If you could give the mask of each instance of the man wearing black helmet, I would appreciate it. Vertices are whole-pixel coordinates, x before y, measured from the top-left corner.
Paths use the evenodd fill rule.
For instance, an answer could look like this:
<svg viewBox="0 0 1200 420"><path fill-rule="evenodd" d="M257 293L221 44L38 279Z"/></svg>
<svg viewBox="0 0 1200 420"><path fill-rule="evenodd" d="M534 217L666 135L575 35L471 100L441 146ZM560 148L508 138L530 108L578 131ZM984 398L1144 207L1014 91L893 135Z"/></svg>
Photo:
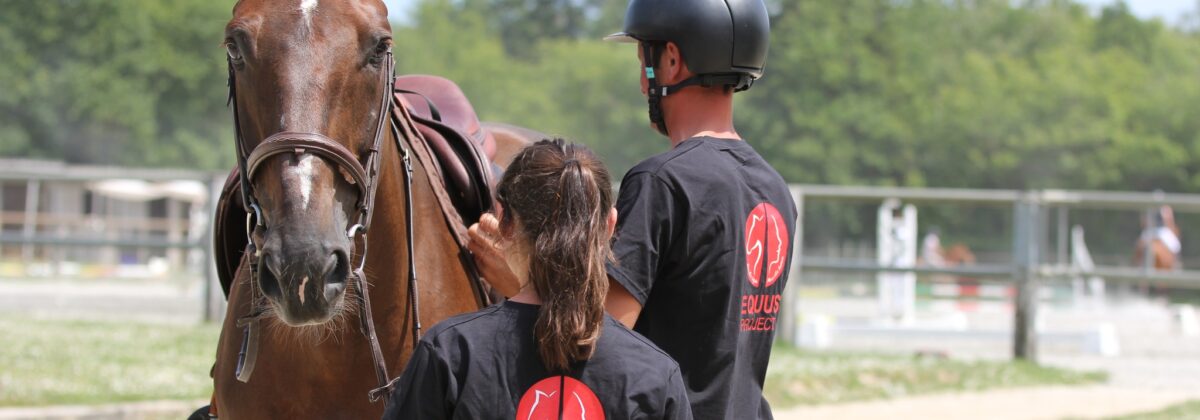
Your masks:
<svg viewBox="0 0 1200 420"><path fill-rule="evenodd" d="M785 181L736 131L733 125L733 92L747 90L763 73L769 38L768 14L762 0L631 0L625 19L625 30L605 39L637 43L642 66L642 87L647 96L652 127L669 138L673 149L640 162L623 178L617 205L618 223L613 250L618 262L608 270L613 286L606 303L610 313L656 343L679 362L696 419L770 419L771 410L761 393L789 266L796 210Z"/></svg>
<svg viewBox="0 0 1200 420"><path fill-rule="evenodd" d="M648 98L651 126L671 140L671 150L642 161L623 177L617 204L618 222L612 248L617 261L607 269L612 283L605 307L616 318L651 340L678 361L696 419L771 419L771 409L761 393L789 268L796 210L785 181L735 130L732 118L734 92L748 89L763 72L769 36L768 16L762 0L631 0L625 19L625 30L605 39L637 43L642 70L642 89ZM519 285L506 285L503 262L496 258L495 219L487 216L471 229L472 247L484 273L502 293L515 292Z"/></svg>

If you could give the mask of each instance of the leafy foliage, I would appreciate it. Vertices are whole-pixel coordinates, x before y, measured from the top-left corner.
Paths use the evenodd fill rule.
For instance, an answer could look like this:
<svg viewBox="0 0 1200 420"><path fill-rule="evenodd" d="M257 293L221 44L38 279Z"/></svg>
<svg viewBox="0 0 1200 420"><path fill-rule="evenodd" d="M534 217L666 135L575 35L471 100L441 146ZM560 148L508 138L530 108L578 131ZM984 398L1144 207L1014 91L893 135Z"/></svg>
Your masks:
<svg viewBox="0 0 1200 420"><path fill-rule="evenodd" d="M230 166L233 158L215 145L229 140L228 113L224 109L224 67L220 36L230 8L227 2L195 1L161 2L48 0L44 1L0 0L0 54L6 58L0 73L0 154L63 159L74 162L161 166L174 165L214 168Z"/></svg>
<svg viewBox="0 0 1200 420"><path fill-rule="evenodd" d="M772 1L772 44L766 77L738 99L738 130L767 156L790 182L990 188L1160 189L1185 192L1200 191L1200 120L1194 113L1200 98L1200 39L1196 32L1137 18L1120 2L1095 13L1070 0ZM228 110L224 108L224 62L219 40L231 3L191 0L155 3L120 1L0 0L0 57L0 153L101 163L218 168L232 165ZM601 43L598 36L620 29L624 2L589 0L421 0L408 26L395 26L399 70L438 74L460 82L485 119L518 124L589 143L620 173L651 153L665 150L668 143L647 127L644 102L638 91L636 55L632 46Z"/></svg>

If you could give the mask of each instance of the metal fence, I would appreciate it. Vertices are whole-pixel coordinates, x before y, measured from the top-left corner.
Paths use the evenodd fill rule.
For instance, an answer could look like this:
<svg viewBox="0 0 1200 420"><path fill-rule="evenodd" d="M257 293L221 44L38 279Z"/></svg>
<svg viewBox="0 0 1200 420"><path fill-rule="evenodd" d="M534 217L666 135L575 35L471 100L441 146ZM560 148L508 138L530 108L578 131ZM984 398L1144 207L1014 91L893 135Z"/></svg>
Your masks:
<svg viewBox="0 0 1200 420"><path fill-rule="evenodd" d="M811 185L794 185L790 188L800 213L794 246L791 278L803 283L803 272L848 272L859 273L904 272L969 276L1011 282L1016 288L1013 356L1021 359L1036 360L1038 345L1033 325L1037 310L1036 292L1043 280L1088 275L1119 282L1148 282L1175 287L1200 289L1200 271L1156 271L1147 263L1141 267L1097 266L1085 272L1066 263L1066 232L1071 211L1081 209L1133 210L1149 212L1163 205L1169 205L1179 212L1200 212L1200 195L1153 193L1044 190L1038 191L863 187ZM26 183L28 193L21 217L26 227L18 232L0 232L0 246L39 246L69 248L92 247L124 247L194 250L203 253L204 319L215 320L223 316L224 300L216 281L211 248L212 213L226 175L211 172L90 167L69 167L55 163L27 162L22 164L6 164L0 171L0 182ZM804 239L806 223L804 212L806 203L820 201L878 203L889 199L918 204L955 204L1007 208L1011 213L1011 258L1006 262L944 268L926 267L892 267L880 265L875 259L822 257L805 253ZM176 180L200 181L207 186L207 221L201 228L204 233L189 240L142 238L82 237L47 234L31 228L39 214L37 191L40 183L69 181L88 182L103 179L133 179L158 182ZM795 341L795 306L799 287L793 286L785 294L785 315L781 321L781 338ZM1051 246L1046 239L1051 231L1057 233L1056 258L1047 258ZM1051 227L1051 214L1057 223Z"/></svg>
<svg viewBox="0 0 1200 420"><path fill-rule="evenodd" d="M1200 289L1200 271L1162 271L1153 269L1150 258L1143 258L1145 264L1141 267L1098 266L1084 272L1065 263L1066 244L1065 237L1070 212L1076 209L1139 210L1149 214L1161 206L1168 205L1180 212L1200 212L1200 195L1155 193L1046 190L1034 191L825 186L821 185L792 185L791 190L799 211L791 278L803 281L803 272L822 271L871 273L888 272L904 272L972 276L1012 282L1016 289L1013 352L1015 358L1036 361L1038 344L1034 324L1038 307L1037 291L1043 280L1088 275L1119 282L1151 283L1179 288ZM804 212L806 202L831 200L845 202L880 202L894 198L907 203L981 205L1009 207L1012 215L1012 256L1009 262L945 268L923 267L906 268L883 266L874 260L819 257L806 254L803 241L806 222ZM781 325L784 340L795 340L795 316L787 316ZM1050 229L1057 233L1057 258L1044 258ZM797 286L789 289L785 307L794 315ZM1050 226L1050 214L1057 212L1057 226Z"/></svg>
<svg viewBox="0 0 1200 420"><path fill-rule="evenodd" d="M20 248L23 262L28 263L35 254L51 263L61 264L72 258L72 253L60 252L64 250L79 250L88 251L124 249L143 250L194 251L204 255L199 263L201 274L203 319L212 321L224 316L224 299L216 282L212 251L212 220L218 195L225 180L225 174L211 172L167 169L152 169L67 165L60 162L28 160L0 160L0 185L7 187L0 199L15 192L23 204L7 206L22 208L0 213L0 225L9 229L0 229L0 248ZM84 208L89 206L86 199L74 197L102 181L120 181L150 183L167 183L177 181L190 181L204 186L204 196L195 204L205 206L201 223L190 225L195 234L183 236L177 234L120 236L111 232L119 226L135 226L160 225L137 215L122 218L113 224L111 215L100 219L111 222L86 235L63 228L88 217ZM68 199L48 199L58 195ZM56 252L34 252L40 249ZM0 209L4 209L4 203L0 200Z"/></svg>

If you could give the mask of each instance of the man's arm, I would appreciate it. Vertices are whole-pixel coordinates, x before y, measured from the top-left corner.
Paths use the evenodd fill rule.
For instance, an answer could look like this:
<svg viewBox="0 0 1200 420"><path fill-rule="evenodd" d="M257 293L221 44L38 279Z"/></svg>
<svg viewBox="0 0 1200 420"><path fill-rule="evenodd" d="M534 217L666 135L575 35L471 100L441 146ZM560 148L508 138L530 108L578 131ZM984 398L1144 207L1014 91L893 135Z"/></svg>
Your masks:
<svg viewBox="0 0 1200 420"><path fill-rule="evenodd" d="M633 328L640 314L642 306L619 282L615 281L610 278L609 283L610 286L607 295L605 304L607 312L614 318L629 328Z"/></svg>

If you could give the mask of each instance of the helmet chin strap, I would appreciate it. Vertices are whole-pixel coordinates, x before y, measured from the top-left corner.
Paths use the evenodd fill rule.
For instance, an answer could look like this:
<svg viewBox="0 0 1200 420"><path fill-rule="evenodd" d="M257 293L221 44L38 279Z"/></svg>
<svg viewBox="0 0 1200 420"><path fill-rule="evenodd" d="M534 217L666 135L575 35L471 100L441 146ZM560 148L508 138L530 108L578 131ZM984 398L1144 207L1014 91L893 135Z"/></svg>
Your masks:
<svg viewBox="0 0 1200 420"><path fill-rule="evenodd" d="M665 136L670 136L665 120L661 104L662 97L666 95L670 87L664 87L660 90L656 79L655 70L658 64L660 58L657 49L651 42L641 42L645 66L645 72L648 83L647 97L649 109L649 116L650 120L661 134Z"/></svg>
<svg viewBox="0 0 1200 420"><path fill-rule="evenodd" d="M698 85L706 87L717 86L724 86L731 87L738 92L748 89L755 80L747 75L739 74L709 74L693 76L676 84L667 86L660 86L656 78L655 71L660 59L658 48L650 42L641 42L646 65L645 72L648 83L647 97L649 109L649 118L659 132L665 136L669 136L669 131L666 124L662 103L663 98L686 87Z"/></svg>

